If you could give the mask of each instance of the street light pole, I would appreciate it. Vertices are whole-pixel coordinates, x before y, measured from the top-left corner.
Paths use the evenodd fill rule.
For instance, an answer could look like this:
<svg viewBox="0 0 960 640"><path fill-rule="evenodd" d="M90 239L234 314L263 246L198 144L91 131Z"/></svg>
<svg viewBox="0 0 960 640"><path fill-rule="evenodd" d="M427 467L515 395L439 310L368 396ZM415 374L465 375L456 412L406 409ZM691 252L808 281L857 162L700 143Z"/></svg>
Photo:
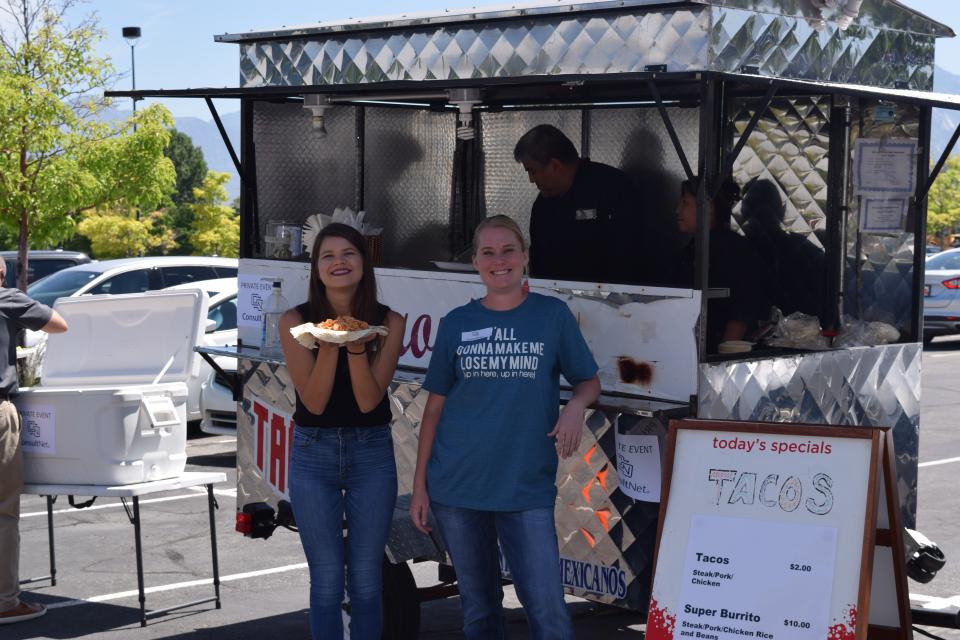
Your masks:
<svg viewBox="0 0 960 640"><path fill-rule="evenodd" d="M131 54L131 68L132 90L136 90L135 73L135 46L137 41L141 36L141 27L132 26L132 27L122 27L122 35L126 40L130 46ZM135 116L137 98L133 96L133 113Z"/></svg>
<svg viewBox="0 0 960 640"><path fill-rule="evenodd" d="M131 53L131 71L132 89L134 92L136 88L135 75L135 46L137 41L141 36L141 27L131 26L122 28L122 35L126 40L130 47ZM136 133L136 109L137 97L132 97L133 129ZM140 216L140 210L136 207L136 218L139 222Z"/></svg>

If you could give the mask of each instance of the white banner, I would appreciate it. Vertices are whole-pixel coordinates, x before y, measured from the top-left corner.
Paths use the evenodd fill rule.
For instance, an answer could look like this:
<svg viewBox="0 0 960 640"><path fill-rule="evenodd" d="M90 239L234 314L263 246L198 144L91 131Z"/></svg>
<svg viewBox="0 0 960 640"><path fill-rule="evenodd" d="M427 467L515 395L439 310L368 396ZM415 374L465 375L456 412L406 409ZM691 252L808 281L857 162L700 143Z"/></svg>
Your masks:
<svg viewBox="0 0 960 640"><path fill-rule="evenodd" d="M22 419L21 430L21 442L24 452L30 455L56 455L56 410L54 406L44 405L40 406L32 405L25 408L20 406L20 411Z"/></svg>
<svg viewBox="0 0 960 640"><path fill-rule="evenodd" d="M273 278L256 275L246 275L240 274L238 278L238 292L237 303L238 311L237 320L238 326L260 327L262 319L262 306L271 292Z"/></svg>
<svg viewBox="0 0 960 640"><path fill-rule="evenodd" d="M657 435L630 435L622 434L616 431L616 466L620 489L625 494L637 500L649 502L659 502L661 486L661 460Z"/></svg>

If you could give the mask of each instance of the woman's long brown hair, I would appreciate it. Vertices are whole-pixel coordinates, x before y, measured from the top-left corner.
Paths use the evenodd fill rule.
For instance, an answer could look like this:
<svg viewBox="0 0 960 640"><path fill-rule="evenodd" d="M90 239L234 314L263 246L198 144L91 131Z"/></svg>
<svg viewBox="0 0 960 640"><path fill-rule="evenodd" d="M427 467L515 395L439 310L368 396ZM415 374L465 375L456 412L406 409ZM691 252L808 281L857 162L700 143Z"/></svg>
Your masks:
<svg viewBox="0 0 960 640"><path fill-rule="evenodd" d="M382 325L385 320L385 311L379 304L377 298L377 288L373 266L368 257L366 242L361 234L351 226L340 223L333 223L324 227L315 239L311 253L311 269L307 305L310 317L304 319L314 323L333 318L337 315L326 295L325 286L317 273L321 244L326 238L337 237L345 239L357 250L362 259L362 276L351 303L351 315L372 325Z"/></svg>

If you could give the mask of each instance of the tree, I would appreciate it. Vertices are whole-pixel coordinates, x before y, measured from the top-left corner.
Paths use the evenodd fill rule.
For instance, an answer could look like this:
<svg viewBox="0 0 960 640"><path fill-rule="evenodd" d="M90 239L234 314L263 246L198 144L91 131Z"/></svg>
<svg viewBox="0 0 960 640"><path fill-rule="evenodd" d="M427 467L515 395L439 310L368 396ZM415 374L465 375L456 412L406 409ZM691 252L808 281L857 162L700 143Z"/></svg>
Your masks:
<svg viewBox="0 0 960 640"><path fill-rule="evenodd" d="M960 156L955 155L948 158L943 168L932 185L927 198L927 228L928 234L935 235L941 248L945 245L945 236L949 233L953 232L960 223Z"/></svg>
<svg viewBox="0 0 960 640"><path fill-rule="evenodd" d="M191 138L182 132L173 129L168 144L163 154L171 160L176 171L176 191L170 196L175 206L194 202L194 189L201 187L207 174L208 168L202 150L194 145Z"/></svg>
<svg viewBox="0 0 960 640"><path fill-rule="evenodd" d="M230 179L230 174L225 172L208 171L201 188L194 189L194 203L189 205L194 214L194 221L191 229L190 240L196 250L202 254L235 257L239 256L239 243L240 227L238 211L225 203L227 199L226 184Z"/></svg>
<svg viewBox="0 0 960 640"><path fill-rule="evenodd" d="M176 244L172 232L162 228L160 211L137 217L133 210L122 210L91 211L85 212L77 227L78 233L90 239L92 253L98 258L104 259L137 256L147 253L152 249L159 248L162 253Z"/></svg>
<svg viewBox="0 0 960 640"><path fill-rule="evenodd" d="M176 191L171 195L172 203L165 208L160 225L174 235L175 241L172 253L187 255L193 254L193 247L190 242L189 235L194 219L193 212L189 205L194 202L193 189L201 187L208 170L202 150L194 146L190 137L179 131L173 129L169 144L164 153L172 161L176 171L177 179Z"/></svg>
<svg viewBox="0 0 960 640"><path fill-rule="evenodd" d="M92 15L73 26L65 25L64 16L77 0L0 0L0 14L4 14L0 34L0 225L17 233L21 266L17 286L25 289L28 245L54 246L73 235L82 210L130 207L152 210L165 200L176 184L172 162L163 156L173 119L163 107L151 106L124 123L101 122L96 116L109 102L101 96L114 77L109 60L95 56L95 45L102 36Z"/></svg>

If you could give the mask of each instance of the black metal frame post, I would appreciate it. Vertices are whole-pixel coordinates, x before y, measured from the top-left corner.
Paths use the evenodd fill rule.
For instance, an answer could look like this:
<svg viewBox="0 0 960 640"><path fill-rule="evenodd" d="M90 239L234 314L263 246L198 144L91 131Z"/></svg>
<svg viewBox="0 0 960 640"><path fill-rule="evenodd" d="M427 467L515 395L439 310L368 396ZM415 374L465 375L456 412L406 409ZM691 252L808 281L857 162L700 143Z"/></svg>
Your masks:
<svg viewBox="0 0 960 640"><path fill-rule="evenodd" d="M56 496L46 495L46 502L49 556L49 575L36 577L25 579L19 581L20 586L49 580L51 586L56 586L56 563L54 539L53 514L53 505L56 501Z"/></svg>
<svg viewBox="0 0 960 640"><path fill-rule="evenodd" d="M710 232L709 195L717 178L720 155L720 147L719 143L723 109L722 81L709 76L701 79L700 84L699 156L698 160L697 225L695 236L695 259L694 288L701 291L700 329L698 339L698 361L702 362L706 360L706 332L709 277L709 238Z"/></svg>
<svg viewBox="0 0 960 640"><path fill-rule="evenodd" d="M821 325L824 331L830 332L839 331L844 287L843 277L846 252L844 247L846 221L849 210L847 199L848 164L851 121L851 108L848 97L832 96L830 109L826 217L827 240L825 249L826 259L824 274L824 298L821 302Z"/></svg>
<svg viewBox="0 0 960 640"><path fill-rule="evenodd" d="M923 297L925 269L927 216L927 194L936 176L929 168L932 115L932 108L927 106L917 106L920 124L919 139L926 142L920 144L917 166L917 185L924 185L923 191L913 202L914 226L914 254L912 280L911 311L911 327L913 340L919 342L923 341L923 314L924 302ZM958 127L944 153L948 155L960 134L960 128ZM946 156L942 156L934 170L938 173L946 161Z"/></svg>
<svg viewBox="0 0 960 640"><path fill-rule="evenodd" d="M214 592L215 596L215 608L221 609L220 592L220 585L217 542L216 534L215 511L217 507L217 503L214 495L213 484L206 485L207 491L210 531L212 562Z"/></svg>
<svg viewBox="0 0 960 640"><path fill-rule="evenodd" d="M135 547L138 587L138 597L140 608L140 626L145 627L147 623L146 617L145 596L143 568L141 532L139 508L139 496L133 496L133 513L130 519L134 527ZM126 503L125 499L121 498L122 502L126 508Z"/></svg>
<svg viewBox="0 0 960 640"><path fill-rule="evenodd" d="M257 208L255 182L255 174L256 168L253 138L253 117L254 105L252 99L245 98L240 100L241 106L241 139L240 143L241 151L240 161L241 167L240 173L241 179L240 208L241 213L240 228L240 258L254 258L260 244L259 218Z"/></svg>
<svg viewBox="0 0 960 640"><path fill-rule="evenodd" d="M211 541L211 548L213 575L214 596L191 601L161 609L146 612L145 584L143 562L142 531L139 504L139 496L132 496L133 505L132 512L127 505L126 498L120 498L129 519L134 528L135 548L138 588L138 597L140 609L140 627L146 627L148 617L153 617L192 606L214 602L217 609L221 609L219 570L214 511L218 507L213 491L213 484L207 484L208 506Z"/></svg>

